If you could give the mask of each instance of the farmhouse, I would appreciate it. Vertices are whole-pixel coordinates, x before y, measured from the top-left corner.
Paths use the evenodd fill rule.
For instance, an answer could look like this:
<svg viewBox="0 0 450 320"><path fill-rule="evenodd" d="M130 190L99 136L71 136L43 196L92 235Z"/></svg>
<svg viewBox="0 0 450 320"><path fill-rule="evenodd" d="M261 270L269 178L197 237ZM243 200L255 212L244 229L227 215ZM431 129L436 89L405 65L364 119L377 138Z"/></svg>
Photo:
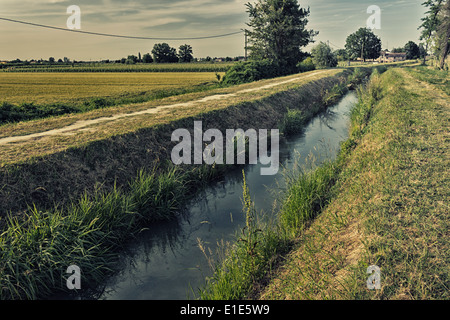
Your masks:
<svg viewBox="0 0 450 320"><path fill-rule="evenodd" d="M405 61L406 59L406 53L393 53L386 50L382 51L381 50L380 56L377 60L378 62L385 63L401 61Z"/></svg>

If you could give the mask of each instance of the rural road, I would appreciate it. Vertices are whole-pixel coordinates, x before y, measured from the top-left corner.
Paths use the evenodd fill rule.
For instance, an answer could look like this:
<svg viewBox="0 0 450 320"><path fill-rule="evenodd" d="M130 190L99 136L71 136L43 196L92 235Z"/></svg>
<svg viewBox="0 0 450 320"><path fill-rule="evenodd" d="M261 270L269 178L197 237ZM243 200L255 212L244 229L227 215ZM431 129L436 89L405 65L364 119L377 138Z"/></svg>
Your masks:
<svg viewBox="0 0 450 320"><path fill-rule="evenodd" d="M242 94L263 90L296 81L301 78L302 79L308 78L324 72L325 70L318 71L305 75L299 74L299 76L288 80L279 81L253 88L245 89L233 93L218 95L213 95L205 97L201 99L190 101L188 102L154 107L144 110L131 113L122 113L111 116L87 120L78 121L73 124L60 128L21 136L17 136L2 138L0 140L0 145L4 145L12 143L25 142L34 139L50 136L69 134L73 134L84 129L89 126L103 122L110 121L114 121L119 119L147 114L155 114L162 110L180 107L187 107L199 103L217 100L222 100Z"/></svg>

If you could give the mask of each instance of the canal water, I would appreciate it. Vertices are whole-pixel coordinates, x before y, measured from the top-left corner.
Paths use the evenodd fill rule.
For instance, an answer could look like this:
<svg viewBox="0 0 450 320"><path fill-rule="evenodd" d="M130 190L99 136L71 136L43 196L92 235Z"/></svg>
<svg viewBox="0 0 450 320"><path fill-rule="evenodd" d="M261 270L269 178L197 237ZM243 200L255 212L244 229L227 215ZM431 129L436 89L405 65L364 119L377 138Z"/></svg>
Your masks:
<svg viewBox="0 0 450 320"><path fill-rule="evenodd" d="M205 284L205 277L211 276L212 272L204 255L197 244L199 240L214 253L217 248L217 244L223 241L234 241L245 222L245 218L242 209L242 168L229 173L224 179L213 184L203 191L173 220L156 224L143 231L132 241L128 244L118 267L121 271L114 275L95 297L102 300L174 300L195 298L199 288ZM351 90L336 105L331 107L325 112L312 119L302 132L280 143L280 164L286 170L292 170L312 161L317 165L324 160L334 158L339 148L340 143L348 138L350 111L357 101L357 94ZM283 187L283 168L274 176L260 176L261 164L249 165L244 168L248 186L257 210L268 215L272 213L277 194Z"/></svg>

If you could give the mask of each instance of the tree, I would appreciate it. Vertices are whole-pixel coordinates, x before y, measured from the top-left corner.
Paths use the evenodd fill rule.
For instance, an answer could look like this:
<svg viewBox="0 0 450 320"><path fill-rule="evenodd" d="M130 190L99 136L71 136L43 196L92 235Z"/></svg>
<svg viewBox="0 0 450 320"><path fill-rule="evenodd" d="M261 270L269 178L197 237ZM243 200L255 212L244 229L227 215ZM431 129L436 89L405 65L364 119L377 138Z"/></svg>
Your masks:
<svg viewBox="0 0 450 320"><path fill-rule="evenodd" d="M405 53L406 51L405 52L405 47L400 47L396 48L393 48L391 52L394 53Z"/></svg>
<svg viewBox="0 0 450 320"><path fill-rule="evenodd" d="M411 41L410 41L405 45L404 49L406 53L406 58L407 60L418 59L420 56L420 51L419 47L415 42Z"/></svg>
<svg viewBox="0 0 450 320"><path fill-rule="evenodd" d="M134 55L129 55L127 59L126 60L126 64L136 64L138 61L138 57L137 57Z"/></svg>
<svg viewBox="0 0 450 320"><path fill-rule="evenodd" d="M55 62L55 58L54 57L50 57L49 60L50 63L54 63Z"/></svg>
<svg viewBox="0 0 450 320"><path fill-rule="evenodd" d="M153 57L155 62L160 63L169 63L178 62L178 58L176 54L176 49L171 47L166 43L158 43L160 44L155 44L153 49L152 51Z"/></svg>
<svg viewBox="0 0 450 320"><path fill-rule="evenodd" d="M143 63L152 63L153 61L153 60L152 56L148 53L147 53L143 55L142 60Z"/></svg>
<svg viewBox="0 0 450 320"><path fill-rule="evenodd" d="M179 62L192 62L193 58L194 60L193 54L193 50L191 46L187 44L183 44L185 45L181 45L179 48L178 54Z"/></svg>
<svg viewBox="0 0 450 320"><path fill-rule="evenodd" d="M349 56L346 50L344 49L339 49L337 50L336 50L335 54L338 61L347 61L349 58Z"/></svg>
<svg viewBox="0 0 450 320"><path fill-rule="evenodd" d="M306 27L310 10L301 8L296 0L257 0L255 4L247 3L246 5L250 20L247 24L252 30L246 30L248 38L248 43L247 47L250 51L249 60L269 60L279 67L280 74L285 74L296 72L296 64L301 61L304 55L300 49L313 41L313 37L319 33L312 30L307 30Z"/></svg>
<svg viewBox="0 0 450 320"><path fill-rule="evenodd" d="M375 59L380 56L381 46L381 41L370 29L366 28L360 28L359 30L352 34L347 37L345 47L350 57L354 59L360 57L364 61L367 59Z"/></svg>
<svg viewBox="0 0 450 320"><path fill-rule="evenodd" d="M444 68L445 61L450 52L450 0L447 0L440 11L438 15L438 19L439 23L437 29L437 37L438 51L440 55L440 64L439 62L440 70Z"/></svg>
<svg viewBox="0 0 450 320"><path fill-rule="evenodd" d="M322 42L320 42L317 46L313 47L311 51L312 57L313 62L315 66L319 68L336 67L338 63L336 56L328 45Z"/></svg>
<svg viewBox="0 0 450 320"><path fill-rule="evenodd" d="M430 47L434 45L435 55L441 59L439 65L441 69L443 69L446 57L448 56L450 49L449 41L450 37L450 0L428 0L422 4L429 9L426 13L425 17L421 19L422 23L419 27L422 31L420 39L425 41L425 50L428 51ZM425 57L423 62L425 65Z"/></svg>
<svg viewBox="0 0 450 320"><path fill-rule="evenodd" d="M428 54L423 43L420 43L419 46L420 58L422 59L426 59L427 54Z"/></svg>

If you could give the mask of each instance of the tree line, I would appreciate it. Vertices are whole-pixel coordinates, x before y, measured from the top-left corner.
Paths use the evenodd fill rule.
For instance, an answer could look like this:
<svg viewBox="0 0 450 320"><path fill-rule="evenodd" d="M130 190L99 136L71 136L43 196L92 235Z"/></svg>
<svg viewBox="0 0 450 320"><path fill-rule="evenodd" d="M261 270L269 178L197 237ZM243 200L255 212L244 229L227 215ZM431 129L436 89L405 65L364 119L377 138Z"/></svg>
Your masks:
<svg viewBox="0 0 450 320"><path fill-rule="evenodd" d="M116 61L117 62L129 64L144 63L174 63L178 62L187 63L194 61L193 53L193 49L191 45L185 44L180 46L178 50L172 47L166 43L158 43L154 45L151 53L145 53L142 57L140 52L138 56L134 55L130 55L126 58Z"/></svg>
<svg viewBox="0 0 450 320"><path fill-rule="evenodd" d="M250 51L248 62L239 63L229 69L223 80L226 83L238 83L254 81L270 77L281 76L298 72L308 71L317 68L336 67L339 61L360 59L364 62L368 59L376 59L380 56L382 49L382 43L379 37L375 35L371 29L363 27L346 37L345 49L333 51L328 44L321 42L312 49L310 54L301 49L314 42L314 38L319 32L307 28L310 8L301 8L297 0L256 0L256 2L246 4L249 21L247 25L250 29L245 31L248 38L246 49ZM406 59L412 59L425 58L432 42L435 56L440 57L441 70L450 49L449 43L450 31L450 0L428 0L422 4L430 9L422 20L423 24L419 28L423 29L421 40L425 40L425 44L417 44L412 41L408 41L403 48L394 49L406 53Z"/></svg>

